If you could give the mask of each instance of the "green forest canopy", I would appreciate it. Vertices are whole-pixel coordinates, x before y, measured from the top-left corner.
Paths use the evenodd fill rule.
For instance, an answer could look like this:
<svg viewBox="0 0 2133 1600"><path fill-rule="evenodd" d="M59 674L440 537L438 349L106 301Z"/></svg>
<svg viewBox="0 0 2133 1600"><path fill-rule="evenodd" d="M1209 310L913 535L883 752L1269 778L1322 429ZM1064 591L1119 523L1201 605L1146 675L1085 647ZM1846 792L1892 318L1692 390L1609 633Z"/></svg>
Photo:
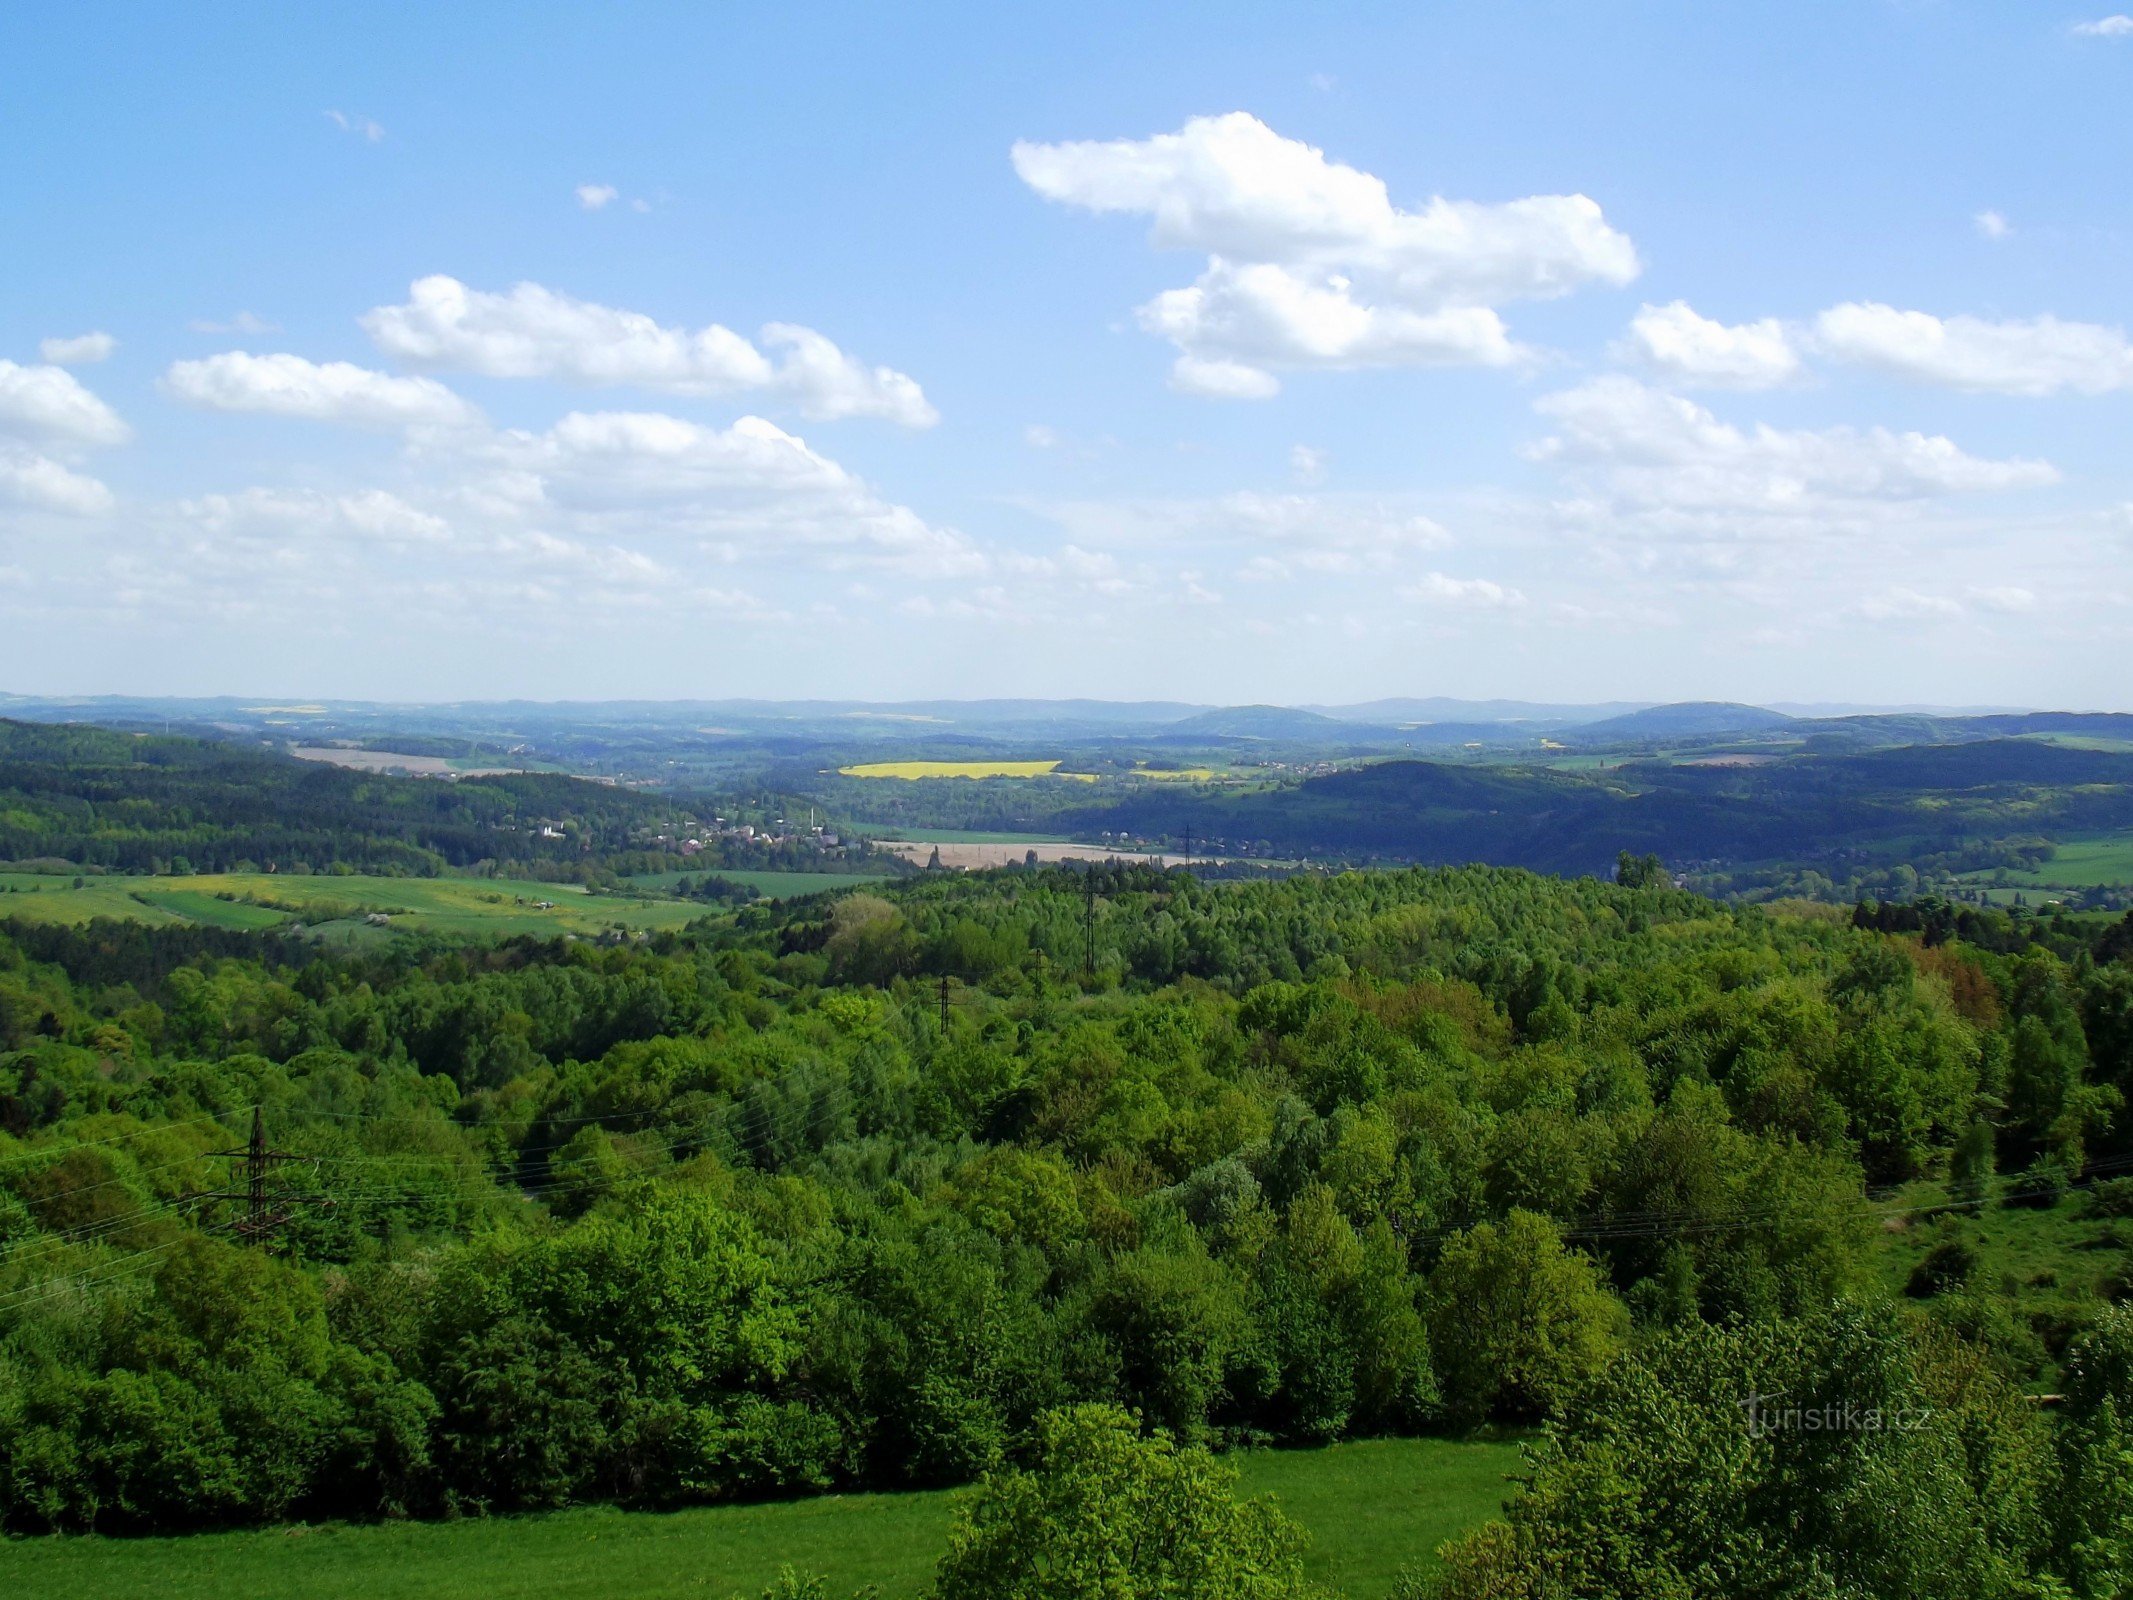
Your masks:
<svg viewBox="0 0 2133 1600"><path fill-rule="evenodd" d="M1641 1399L1595 1418L1592 1397L1662 1364L1701 1328L1766 1328L1777 1341L1866 1340L1925 1384L1947 1340L2020 1416L2006 1440L2040 1504L2086 1473L2020 1391L2061 1381L2124 1275L2124 1250L2099 1256L2085 1311L2036 1321L2020 1295L1948 1270L1912 1305L1885 1306L1871 1264L1878 1233L1985 1203L2105 1204L2129 1150L2121 1111L2133 1061L2133 929L1973 912L1903 933L1904 907L1848 919L1723 909L1688 894L1486 869L1368 873L1219 887L1148 869L998 872L763 908L624 948L523 940L475 950L409 944L335 958L212 929L14 928L0 958L0 1513L9 1528L174 1529L279 1518L549 1506L586 1498L647 1504L970 1479L1012 1459L1043 1415L1079 1403L1122 1404L1181 1444L1295 1441L1556 1418L1568 1429L1637 1428ZM256 1106L274 1149L278 1255L237 1242L227 1150ZM2036 1523L1976 1535L2007 1570L2069 1570L2068 1533ZM1924 1175L1947 1184L1945 1202L1906 1209L1890 1187ZM1833 1304L1867 1318L1825 1330Z"/></svg>

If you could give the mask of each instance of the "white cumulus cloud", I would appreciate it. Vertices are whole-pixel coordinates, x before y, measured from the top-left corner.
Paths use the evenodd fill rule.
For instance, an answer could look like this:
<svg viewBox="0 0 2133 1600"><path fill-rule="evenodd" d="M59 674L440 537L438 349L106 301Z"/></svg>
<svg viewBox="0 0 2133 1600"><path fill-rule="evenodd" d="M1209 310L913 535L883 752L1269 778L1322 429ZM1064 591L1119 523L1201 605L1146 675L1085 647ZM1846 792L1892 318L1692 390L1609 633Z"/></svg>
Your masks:
<svg viewBox="0 0 2133 1600"><path fill-rule="evenodd" d="M32 509L72 515L95 515L109 510L114 498L104 484L46 456L0 441L0 499Z"/></svg>
<svg viewBox="0 0 2133 1600"><path fill-rule="evenodd" d="M289 353L258 355L229 351L209 358L174 362L162 379L166 391L185 404L209 410L289 416L368 427L401 428L468 425L479 419L475 407L433 379L397 377L344 362L317 363Z"/></svg>
<svg viewBox="0 0 2133 1600"><path fill-rule="evenodd" d="M601 210L619 197L619 191L612 186L604 184L581 184L574 189L575 196L581 208L590 211Z"/></svg>
<svg viewBox="0 0 2133 1600"><path fill-rule="evenodd" d="M74 469L65 458L78 457L93 449L124 443L131 431L109 406L59 365L24 366L0 359L0 502L35 510L70 515L95 515L110 509L114 499L105 484Z"/></svg>
<svg viewBox="0 0 2133 1600"><path fill-rule="evenodd" d="M859 478L766 419L746 416L724 430L659 413L583 412L568 414L546 432L501 434L485 451L504 483L498 502L516 497L529 515L554 511L593 529L626 527L637 533L686 537L778 562L799 553L828 566L877 565L924 577L964 576L984 571L987 559L960 533L932 526L909 508L886 501Z"/></svg>
<svg viewBox="0 0 2133 1600"><path fill-rule="evenodd" d="M2055 483L2059 474L2045 461L1988 459L1969 455L1945 437L1878 428L1780 429L1762 423L1748 429L1725 422L1691 400L1615 375L1537 400L1536 409L1560 429L1530 452L1539 460L1559 462L1619 507L1637 508L1688 521L1690 531L1751 531L1761 519L1814 519L1870 507L1965 493L2009 490Z"/></svg>
<svg viewBox="0 0 2133 1600"><path fill-rule="evenodd" d="M1040 196L1093 212L1147 214L1155 247L1207 252L1208 267L1192 285L1162 294L1139 310L1143 328L1170 340L1181 352L1172 383L1190 392L1236 398L1261 398L1279 389L1270 369L1509 364L1523 357L1493 308L1506 301L1560 295L1590 283L1626 285L1640 269L1631 240L1608 225L1598 204L1583 195L1536 196L1493 204L1433 198L1415 211L1395 206L1384 182L1240 112L1191 119L1179 131L1144 140L1017 142L1010 153L1017 172Z"/></svg>
<svg viewBox="0 0 2133 1600"><path fill-rule="evenodd" d="M2133 348L2122 329L2098 324L2064 321L2052 316L1996 321L1964 315L1946 318L1871 302L1841 304L1819 314L1812 332L1817 349L1836 359L1865 365L1905 379L1959 389L2041 397L2064 390L2094 395L2133 386Z"/></svg>
<svg viewBox="0 0 2133 1600"><path fill-rule="evenodd" d="M393 493L374 489L345 494L253 488L230 494L212 494L181 503L180 512L208 533L253 538L340 538L391 544L434 544L448 541L452 531L445 519L415 507Z"/></svg>
<svg viewBox="0 0 2133 1600"><path fill-rule="evenodd" d="M1731 326L1702 316L1682 300L1660 306L1645 304L1630 324L1629 343L1634 355L1665 376L1681 383L1747 389L1767 388L1787 382L1800 374L1801 361L1783 324L1772 318Z"/></svg>
<svg viewBox="0 0 2133 1600"><path fill-rule="evenodd" d="M2014 232L2012 225L2004 215L1996 210L1987 209L1974 214L1973 226L1982 237L1993 240L2004 239Z"/></svg>
<svg viewBox="0 0 2133 1600"><path fill-rule="evenodd" d="M476 290L447 275L435 275L415 281L404 304L374 308L360 320L379 350L411 364L509 378L548 378L592 386L631 386L687 394L723 394L758 391L787 395L811 418L880 417L914 427L931 426L939 417L914 380L889 368L865 366L811 328L772 322L759 335L774 357L739 333L715 323L696 330L663 325L647 315L580 300L533 283L521 283L503 294Z"/></svg>
<svg viewBox="0 0 2133 1600"><path fill-rule="evenodd" d="M2133 15L2115 14L2098 19L2076 23L2071 31L2078 36L2110 38L2119 38L2133 36Z"/></svg>
<svg viewBox="0 0 2133 1600"><path fill-rule="evenodd" d="M24 366L0 358L0 434L31 441L48 441L80 446L111 446L130 438L130 429L104 401L62 368L54 365Z"/></svg>
<svg viewBox="0 0 2133 1600"><path fill-rule="evenodd" d="M98 363L108 358L117 345L117 340L107 332L93 331L78 336L45 338L40 342L39 353L43 362L64 366Z"/></svg>

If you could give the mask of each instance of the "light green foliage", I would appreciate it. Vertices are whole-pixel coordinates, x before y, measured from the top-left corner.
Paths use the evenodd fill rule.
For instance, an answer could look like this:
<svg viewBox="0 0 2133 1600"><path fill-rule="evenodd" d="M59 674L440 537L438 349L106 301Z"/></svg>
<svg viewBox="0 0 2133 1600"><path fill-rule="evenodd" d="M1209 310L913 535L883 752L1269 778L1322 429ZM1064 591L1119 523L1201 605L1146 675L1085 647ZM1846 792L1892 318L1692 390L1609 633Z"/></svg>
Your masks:
<svg viewBox="0 0 2133 1600"><path fill-rule="evenodd" d="M1143 1437L1133 1417L1115 1407L1081 1406L1037 1418L1030 1464L991 1475L956 1522L940 1565L934 1600L1304 1600L1313 1593L1303 1574L1304 1535L1271 1502L1238 1500L1235 1473L1200 1450L1179 1447L1163 1433Z"/></svg>
<svg viewBox="0 0 2133 1600"><path fill-rule="evenodd" d="M1502 1224L1483 1223L1450 1241L1430 1279L1432 1335L1445 1402L1454 1415L1471 1422L1490 1415L1532 1420L1553 1412L1602 1371L1619 1348L1629 1320L1622 1307L1602 1285L1590 1259L1566 1249L1552 1222L1532 1212L1513 1211Z"/></svg>

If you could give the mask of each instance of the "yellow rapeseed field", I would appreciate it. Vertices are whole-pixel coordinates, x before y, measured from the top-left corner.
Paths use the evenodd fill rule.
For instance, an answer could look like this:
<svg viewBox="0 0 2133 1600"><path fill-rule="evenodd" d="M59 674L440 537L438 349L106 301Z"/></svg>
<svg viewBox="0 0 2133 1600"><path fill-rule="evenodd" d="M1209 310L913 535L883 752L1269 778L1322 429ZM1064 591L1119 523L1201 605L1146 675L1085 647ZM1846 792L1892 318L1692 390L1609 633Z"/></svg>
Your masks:
<svg viewBox="0 0 2133 1600"><path fill-rule="evenodd" d="M887 778L911 780L926 778L958 778L1035 777L1051 775L1085 782L1095 782L1094 774L1058 773L1059 761L981 761L967 762L910 760L858 764L839 768L840 775L861 778Z"/></svg>

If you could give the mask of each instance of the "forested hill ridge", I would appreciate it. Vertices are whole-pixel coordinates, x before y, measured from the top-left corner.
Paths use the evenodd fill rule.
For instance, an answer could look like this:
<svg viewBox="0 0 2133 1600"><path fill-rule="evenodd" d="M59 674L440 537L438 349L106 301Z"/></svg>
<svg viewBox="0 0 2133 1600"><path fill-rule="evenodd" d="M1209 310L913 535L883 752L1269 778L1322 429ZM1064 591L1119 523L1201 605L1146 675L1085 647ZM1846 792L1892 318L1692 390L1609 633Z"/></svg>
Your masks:
<svg viewBox="0 0 2133 1600"><path fill-rule="evenodd" d="M953 875L737 914L637 944L390 945L337 958L179 928L22 929L0 936L0 1511L5 1528L173 1529L277 1519L504 1510L590 1499L658 1504L968 1479L1022 1462L1043 1481L1159 1430L1184 1446L1554 1421L1527 1494L1453 1555L1440 1595L1749 1593L1769 1562L1846 1577L1853 1595L2105 1596L2133 1553L2123 1466L2133 1405L2133 1319L2108 1308L2127 1287L2127 1091L2133 1088L2133 925L1975 911L1907 935L1860 916L1729 910L1684 892L1487 869L1358 873L1226 886L1140 867ZM1915 1412L1915 1429L1748 1436L1738 1398L1777 1393ZM2048 1286L1982 1265L2005 1216L2076 1241ZM220 1195L253 1114L283 1161L259 1217ZM1289 1547L1277 1538L1222 1553L1266 1568L1237 1593L1302 1600ZM968 1574L1005 1525L978 1512L941 1595L1001 1593ZM1888 1266L1914 1235L1934 1246L1914 1272Z"/></svg>
<svg viewBox="0 0 2133 1600"><path fill-rule="evenodd" d="M2124 908L2133 892L2133 749L2058 743L2041 733L1869 749L1734 750L1545 764L1411 759L1159 769L1106 758L1066 782L1035 761L1036 776L884 778L834 766L822 750L728 772L725 788L648 787L530 772L414 778L307 761L255 744L0 720L0 859L130 873L261 871L508 874L608 880L693 867L905 871L903 860L871 852L863 837L908 838L929 827L1064 836L1110 848L1129 844L1307 866L1481 862L1569 874L1608 874L1622 851L1653 855L1700 892L1744 898L1944 895L2005 900L2069 842L2091 851L2093 864L2053 894L2096 909ZM753 817L745 840L737 807Z"/></svg>
<svg viewBox="0 0 2133 1600"><path fill-rule="evenodd" d="M2012 738L1864 752L1700 763L1630 761L1598 773L1392 760L1314 777L1292 787L1237 793L1187 794L1152 788L1110 805L1069 811L1057 819L1066 826L1176 839L1189 825L1214 850L1235 842L1267 854L1445 863L1476 860L1568 873L1604 873L1622 848L1659 854L1674 869L1780 862L1845 870L1863 861L1891 862L1969 849L1989 858L1993 844L2037 842L2054 833L2133 828L2133 755Z"/></svg>
<svg viewBox="0 0 2133 1600"><path fill-rule="evenodd" d="M485 865L571 867L589 857L650 849L654 837L710 826L705 807L581 779L545 774L512 774L429 781L365 773L296 759L277 751L191 738L0 720L0 860L47 859L126 872L332 869L424 875Z"/></svg>

